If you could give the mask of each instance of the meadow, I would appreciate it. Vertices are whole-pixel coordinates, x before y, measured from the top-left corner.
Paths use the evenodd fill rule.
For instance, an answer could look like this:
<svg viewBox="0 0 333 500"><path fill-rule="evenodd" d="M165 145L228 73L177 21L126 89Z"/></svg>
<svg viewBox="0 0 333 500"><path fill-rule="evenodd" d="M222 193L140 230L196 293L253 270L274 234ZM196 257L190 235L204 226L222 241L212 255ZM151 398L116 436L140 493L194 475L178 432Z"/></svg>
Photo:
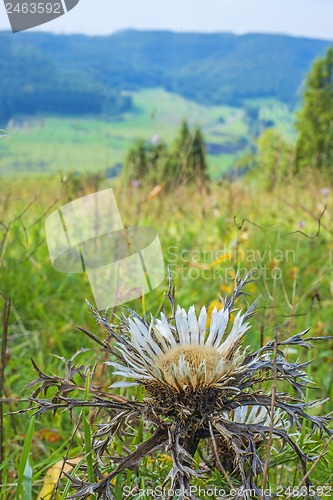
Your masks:
<svg viewBox="0 0 333 500"><path fill-rule="evenodd" d="M250 148L257 131L253 130L253 122L247 117L245 108L226 106L205 106L164 90L154 88L129 93L133 100L133 110L112 118L90 117L19 117L9 123L8 131L10 139L2 142L0 152L0 174L7 176L30 174L44 175L49 173L60 174L90 172L107 172L112 173L123 160L126 152L137 138L149 141L154 135L158 135L167 143L171 143L182 119L187 116L189 124L202 127L207 143L215 150L214 155L208 150L209 175L213 179L219 179L233 166L236 160ZM274 99L248 100L247 105L258 110L259 127L268 121L276 127L289 141L293 142L292 114L286 105Z"/></svg>
<svg viewBox="0 0 333 500"><path fill-rule="evenodd" d="M275 331L281 339L311 327L310 336L332 335L333 287L332 275L333 257L333 186L329 177L312 170L305 171L268 190L264 167L232 182L225 179L199 187L194 185L176 186L170 191L163 190L152 196L147 186L126 187L117 179L108 179L91 174L71 175L63 170L63 165L76 172L83 172L93 167L97 171L119 160L138 129L168 138L172 137L178 115L169 116L168 94L161 91L158 112L151 117L148 112L151 90L137 95L137 106L147 112L137 114L132 122L103 123L96 121L46 119L45 124L26 131L14 131L2 154L2 176L0 190L0 305L2 324L2 367L1 372L2 452L0 497L4 499L65 498L65 491L54 493L58 470L53 468L67 452L71 458L84 454L84 429L76 427L80 414L74 411L71 420L68 412L48 413L33 421L29 413L15 413L28 407L33 388L24 391L25 385L36 378L30 358L47 374L64 373L64 360L72 357L81 347L90 349L77 357L77 363L97 364L94 380L108 392L110 384L119 379L104 363L105 357L91 340L76 328L76 324L101 336L102 332L93 319L85 300L94 301L85 275L58 273L52 268L45 239L44 221L48 214L69 201L104 188L113 187L124 224L150 226L159 231L166 266L170 266L176 288L176 302L186 309L194 303L198 313L202 305L212 308L222 298L231 293L237 270L242 274L252 269L254 280L246 289L249 295L240 298L236 307L243 307L259 296L260 300L244 343L253 349L274 338ZM307 369L315 383L306 393L306 400L318 399L317 405L309 410L312 415L332 412L333 383L333 341L314 342L312 351L287 349L287 360L314 361ZM311 427L304 424L298 439L303 450L313 456L324 455L312 464L311 477L315 489L324 488L322 498L332 498L333 472L333 443L326 438L310 437ZM302 485L302 471L295 463L295 453L286 447L279 451L278 441L272 450L267 484L273 491L281 485L292 488ZM124 485L149 486L158 478L166 477L170 464L167 455L160 453L156 460L147 456L136 471L125 471L114 484L115 499L122 499ZM205 112L194 104L190 112L191 120L201 120L208 139L215 137L222 127L217 121L222 115L229 125L228 133L246 133L238 111L228 108L212 108ZM165 301L168 282L167 275L160 287L127 305L140 313L158 315ZM21 175L14 178L8 175L14 150L19 163L42 161L47 163L44 175ZM112 452L117 457L134 448L150 431L143 422L139 433L114 442ZM215 470L206 482L198 480L201 486L217 485L225 486L225 478ZM142 399L142 389L113 389L117 394ZM189 111L183 98L175 106L180 116ZM266 119L278 111L265 107ZM63 479L67 493L71 492L68 481ZM199 465L201 458L198 453L194 458ZM118 315L121 307L112 312Z"/></svg>

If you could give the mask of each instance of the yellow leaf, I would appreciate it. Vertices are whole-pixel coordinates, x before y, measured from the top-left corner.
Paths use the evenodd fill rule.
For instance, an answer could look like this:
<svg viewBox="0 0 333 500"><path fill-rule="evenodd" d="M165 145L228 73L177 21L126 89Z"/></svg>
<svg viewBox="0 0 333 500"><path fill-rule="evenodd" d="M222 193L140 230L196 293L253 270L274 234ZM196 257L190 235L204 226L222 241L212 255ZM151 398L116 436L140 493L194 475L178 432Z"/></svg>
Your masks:
<svg viewBox="0 0 333 500"><path fill-rule="evenodd" d="M159 195L162 191L163 190L163 186L161 185L156 185L148 194L147 196L147 200L150 200L154 198Z"/></svg>
<svg viewBox="0 0 333 500"><path fill-rule="evenodd" d="M63 471L69 473L72 471L73 465L66 463L63 467L63 459L53 465L46 473L44 480L43 486L36 500L51 500L55 487ZM76 464L83 458L79 456L75 458L70 459L70 464Z"/></svg>
<svg viewBox="0 0 333 500"><path fill-rule="evenodd" d="M61 437L58 431L56 431L49 429L48 429L45 428L40 430L38 435L40 439L44 439L48 441L50 443L55 443L61 440Z"/></svg>

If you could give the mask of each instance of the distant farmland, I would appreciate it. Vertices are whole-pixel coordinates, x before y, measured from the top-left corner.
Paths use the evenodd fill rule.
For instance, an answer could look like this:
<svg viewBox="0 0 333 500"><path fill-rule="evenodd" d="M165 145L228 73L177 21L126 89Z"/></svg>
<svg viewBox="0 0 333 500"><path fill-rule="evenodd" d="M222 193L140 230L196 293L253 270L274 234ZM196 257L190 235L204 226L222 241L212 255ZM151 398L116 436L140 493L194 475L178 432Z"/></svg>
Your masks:
<svg viewBox="0 0 333 500"><path fill-rule="evenodd" d="M293 138L292 123L292 115L285 104L272 100L249 101L244 108L225 106L205 106L160 89L150 89L131 93L133 103L133 111L125 113L111 119L104 117L35 117L20 117L10 120L7 131L9 138L2 141L0 147L0 172L5 175L27 173L36 174L54 172L109 172L121 164L128 149L135 139L139 138L149 141L156 133L167 143L173 140L176 131L182 119L186 118L191 125L201 125L206 139L210 174L212 178L219 178L225 172L232 167L236 159L253 145L257 132L268 124L274 124L289 140ZM254 119L250 117L247 109L258 109Z"/></svg>

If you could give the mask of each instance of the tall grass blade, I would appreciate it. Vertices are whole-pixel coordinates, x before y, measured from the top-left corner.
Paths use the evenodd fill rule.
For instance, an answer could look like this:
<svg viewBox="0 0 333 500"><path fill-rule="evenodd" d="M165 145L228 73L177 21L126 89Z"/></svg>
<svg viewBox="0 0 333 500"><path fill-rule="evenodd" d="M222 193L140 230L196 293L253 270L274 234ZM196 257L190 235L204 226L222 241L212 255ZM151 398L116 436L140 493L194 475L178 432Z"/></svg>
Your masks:
<svg viewBox="0 0 333 500"><path fill-rule="evenodd" d="M18 473L18 479L17 494L16 498L18 499L22 498L22 495L24 491L23 484L23 480L25 476L25 473L28 462L33 437L35 422L35 416L31 417L27 433L25 439L22 452Z"/></svg>

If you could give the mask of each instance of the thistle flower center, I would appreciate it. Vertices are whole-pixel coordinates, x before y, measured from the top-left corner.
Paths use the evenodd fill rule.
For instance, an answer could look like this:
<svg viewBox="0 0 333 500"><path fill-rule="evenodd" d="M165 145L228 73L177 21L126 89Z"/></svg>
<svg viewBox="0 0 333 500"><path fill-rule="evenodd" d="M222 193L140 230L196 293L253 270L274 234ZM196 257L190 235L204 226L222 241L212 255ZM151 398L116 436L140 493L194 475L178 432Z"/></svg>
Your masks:
<svg viewBox="0 0 333 500"><path fill-rule="evenodd" d="M171 349L161 356L156 361L156 365L161 371L165 379L169 384L181 386L186 385L190 385L194 387L212 382L216 374L216 370L221 357L217 349L203 345L180 345Z"/></svg>
<svg viewBox="0 0 333 500"><path fill-rule="evenodd" d="M200 364L200 363L205 362L207 368L211 369L215 368L220 358L218 351L214 348L203 345L178 345L168 351L163 355L158 358L157 362L160 369L168 369L171 364L178 364L181 357L183 357L192 370L196 370Z"/></svg>

